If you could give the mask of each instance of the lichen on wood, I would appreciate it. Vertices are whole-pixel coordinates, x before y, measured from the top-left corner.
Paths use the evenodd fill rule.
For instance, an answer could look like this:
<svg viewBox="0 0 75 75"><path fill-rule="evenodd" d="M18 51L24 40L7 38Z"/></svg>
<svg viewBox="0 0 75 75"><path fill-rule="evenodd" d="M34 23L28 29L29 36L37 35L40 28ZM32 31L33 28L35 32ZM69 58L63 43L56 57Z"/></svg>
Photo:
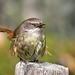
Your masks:
<svg viewBox="0 0 75 75"><path fill-rule="evenodd" d="M69 69L66 67L59 65L46 62L41 63L29 62L27 64L23 62L20 62L16 64L15 71L15 75L69 75Z"/></svg>

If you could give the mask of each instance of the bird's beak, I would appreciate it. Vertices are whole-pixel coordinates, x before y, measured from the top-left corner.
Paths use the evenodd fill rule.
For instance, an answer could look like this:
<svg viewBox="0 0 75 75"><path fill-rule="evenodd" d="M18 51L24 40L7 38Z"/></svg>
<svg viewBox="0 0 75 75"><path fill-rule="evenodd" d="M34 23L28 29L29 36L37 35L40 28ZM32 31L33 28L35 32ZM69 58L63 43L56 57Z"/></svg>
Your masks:
<svg viewBox="0 0 75 75"><path fill-rule="evenodd" d="M37 27L42 28L46 28L43 26L47 24L42 24Z"/></svg>

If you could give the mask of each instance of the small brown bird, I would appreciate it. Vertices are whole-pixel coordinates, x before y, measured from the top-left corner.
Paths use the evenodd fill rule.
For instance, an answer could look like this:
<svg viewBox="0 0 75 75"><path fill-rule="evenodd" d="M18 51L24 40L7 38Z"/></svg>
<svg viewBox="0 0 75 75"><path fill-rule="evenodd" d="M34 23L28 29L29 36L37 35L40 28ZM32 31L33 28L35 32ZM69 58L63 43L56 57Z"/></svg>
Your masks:
<svg viewBox="0 0 75 75"><path fill-rule="evenodd" d="M46 39L44 33L42 29L45 24L43 24L41 20L36 18L30 18L26 20L21 23L15 30L16 31L12 31L4 28L0 28L0 31L3 32L7 32L8 36L8 39L11 40L11 49L10 47L11 51L11 54L18 57L22 60L26 59L27 60L32 60L37 61L39 57L43 56L43 55L45 52L49 54L49 53L46 49Z"/></svg>

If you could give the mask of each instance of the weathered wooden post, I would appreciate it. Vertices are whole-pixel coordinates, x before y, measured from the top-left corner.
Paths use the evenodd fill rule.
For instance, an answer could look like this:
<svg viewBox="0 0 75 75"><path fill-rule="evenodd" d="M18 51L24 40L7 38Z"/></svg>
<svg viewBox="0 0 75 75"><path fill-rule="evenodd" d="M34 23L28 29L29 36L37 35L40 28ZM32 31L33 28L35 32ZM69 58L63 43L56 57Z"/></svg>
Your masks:
<svg viewBox="0 0 75 75"><path fill-rule="evenodd" d="M20 63L16 64L15 71L15 75L69 75L69 69L66 67L60 65L48 63L46 62L41 63L29 62L26 64L22 62L18 62Z"/></svg>

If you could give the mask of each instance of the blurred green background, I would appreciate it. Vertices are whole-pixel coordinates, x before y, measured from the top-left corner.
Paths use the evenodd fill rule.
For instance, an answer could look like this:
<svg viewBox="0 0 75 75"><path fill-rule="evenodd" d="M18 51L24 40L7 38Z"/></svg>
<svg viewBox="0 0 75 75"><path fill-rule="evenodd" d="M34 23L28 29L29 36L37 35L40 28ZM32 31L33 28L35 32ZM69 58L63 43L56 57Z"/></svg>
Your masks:
<svg viewBox="0 0 75 75"><path fill-rule="evenodd" d="M24 20L31 17L35 17L40 19L46 24L46 28L44 29L46 36L47 49L52 55L53 56L47 55L45 53L44 57L43 57L38 60L43 61L53 63L59 64L67 67L70 69L70 75L75 75L75 7L74 9L75 5L75 0L0 0L0 27L8 28L9 29L13 30ZM0 31L0 75L14 75L15 69L15 65L19 62L19 58L12 56L11 57L10 48L11 43L7 38L7 34L5 33L1 33Z"/></svg>

